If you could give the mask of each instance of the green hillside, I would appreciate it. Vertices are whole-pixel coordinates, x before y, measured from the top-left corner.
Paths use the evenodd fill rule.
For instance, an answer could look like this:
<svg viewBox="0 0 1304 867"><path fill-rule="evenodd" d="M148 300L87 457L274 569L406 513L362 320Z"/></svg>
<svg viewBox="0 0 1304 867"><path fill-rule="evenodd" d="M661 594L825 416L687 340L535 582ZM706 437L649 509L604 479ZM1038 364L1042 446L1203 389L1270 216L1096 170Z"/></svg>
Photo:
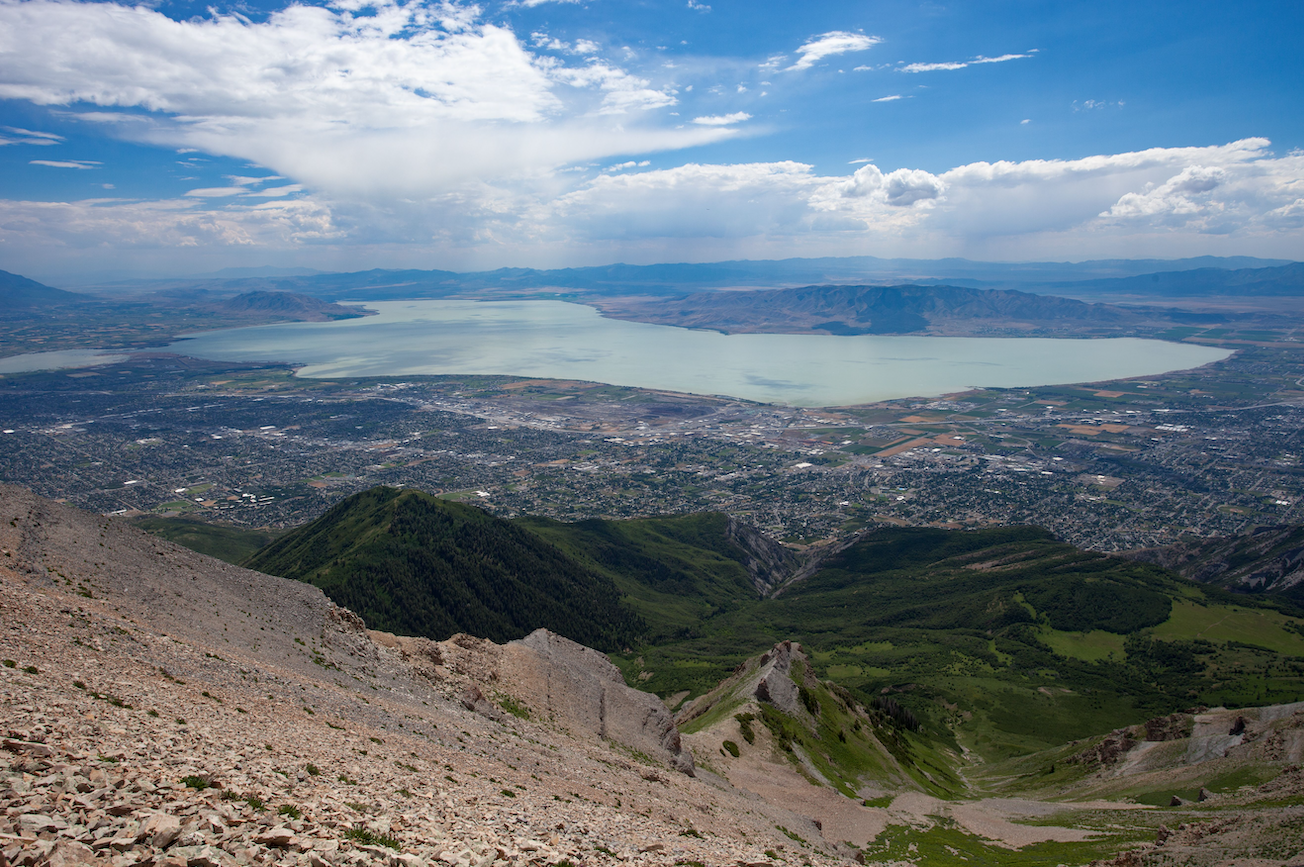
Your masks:
<svg viewBox="0 0 1304 867"><path fill-rule="evenodd" d="M347 499L318 520L277 540L246 562L252 568L310 581L378 629L443 638L461 630L503 642L541 626L610 652L629 683L667 697L708 693L743 661L786 639L802 642L819 679L832 681L866 706L888 697L919 719L921 737L997 761L1199 705L1254 706L1304 699L1304 620L1289 602L1262 595L1237 595L1185 579L1157 565L1080 550L1033 526L969 531L887 527L866 534L814 568L777 544L717 513L567 524L535 517L504 521L476 509L415 492L378 488ZM810 577L790 582L801 567Z"/></svg>
<svg viewBox="0 0 1304 867"><path fill-rule="evenodd" d="M176 517L147 516L132 520L135 525L145 531L203 554L238 565L280 535L282 531L271 529L251 529L232 525L212 524L190 518Z"/></svg>
<svg viewBox="0 0 1304 867"><path fill-rule="evenodd" d="M1026 752L1200 704L1246 706L1304 698L1304 622L1260 599L1236 596L1190 583L1152 565L1081 551L1036 528L1014 527L968 532L888 527L871 533L828 561L810 578L781 593L698 624L689 635L616 658L630 680L663 695L705 692L743 661L781 637L802 642L820 673L865 698L890 694L914 712L929 731L994 758Z"/></svg>
<svg viewBox="0 0 1304 867"><path fill-rule="evenodd" d="M699 513L687 515L623 520L590 520L568 523L533 517L517 519L516 523L540 535L597 572L609 577L620 590L626 602L650 625L646 641L653 644L686 635L724 613L752 604L761 598L760 586L775 583L794 569L798 558L781 545L738 532L727 515L716 513Z"/></svg>
<svg viewBox="0 0 1304 867"><path fill-rule="evenodd" d="M244 562L251 569L309 582L321 588L334 601L360 614L370 628L442 640L461 631L500 642L519 638L541 626L588 645L609 651L636 642L645 629L638 616L623 604L612 580L583 566L535 534L470 506L446 501L418 491L378 487L349 497L312 523L286 534Z"/></svg>

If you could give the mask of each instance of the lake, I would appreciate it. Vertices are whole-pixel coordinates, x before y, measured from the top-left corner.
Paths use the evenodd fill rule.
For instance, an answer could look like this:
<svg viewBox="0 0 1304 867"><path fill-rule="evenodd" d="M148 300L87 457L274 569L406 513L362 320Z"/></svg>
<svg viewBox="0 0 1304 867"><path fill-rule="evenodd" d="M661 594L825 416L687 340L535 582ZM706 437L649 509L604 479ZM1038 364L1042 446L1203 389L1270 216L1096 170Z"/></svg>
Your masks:
<svg viewBox="0 0 1304 867"><path fill-rule="evenodd" d="M419 301L367 302L379 315L331 322L279 324L196 334L170 345L170 351L216 360L305 364L298 375L317 378L451 374L488 374L581 380L807 406L847 405L910 396L934 396L982 386L1011 387L1108 380L1196 367L1231 355L1223 349L1132 338L1104 339L976 338L762 334L736 335L606 319L590 307L558 301Z"/></svg>
<svg viewBox="0 0 1304 867"><path fill-rule="evenodd" d="M0 374L34 372L38 371L88 367L116 363L126 359L130 356L120 353L109 353L99 350L60 350L55 351L21 354L0 359Z"/></svg>

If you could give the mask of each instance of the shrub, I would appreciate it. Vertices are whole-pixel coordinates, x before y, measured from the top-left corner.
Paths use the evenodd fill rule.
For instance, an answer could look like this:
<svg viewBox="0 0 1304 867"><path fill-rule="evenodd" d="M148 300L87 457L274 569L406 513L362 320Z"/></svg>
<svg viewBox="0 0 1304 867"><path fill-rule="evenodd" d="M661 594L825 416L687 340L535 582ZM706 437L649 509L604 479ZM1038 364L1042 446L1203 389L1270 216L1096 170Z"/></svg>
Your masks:
<svg viewBox="0 0 1304 867"><path fill-rule="evenodd" d="M378 845L398 850L402 847L397 839L389 836L375 834L364 828L353 828L345 831L343 836L362 845Z"/></svg>
<svg viewBox="0 0 1304 867"><path fill-rule="evenodd" d="M739 724L742 736L747 743L754 744L755 740L755 732L751 724L756 715L749 713L741 713L734 716Z"/></svg>

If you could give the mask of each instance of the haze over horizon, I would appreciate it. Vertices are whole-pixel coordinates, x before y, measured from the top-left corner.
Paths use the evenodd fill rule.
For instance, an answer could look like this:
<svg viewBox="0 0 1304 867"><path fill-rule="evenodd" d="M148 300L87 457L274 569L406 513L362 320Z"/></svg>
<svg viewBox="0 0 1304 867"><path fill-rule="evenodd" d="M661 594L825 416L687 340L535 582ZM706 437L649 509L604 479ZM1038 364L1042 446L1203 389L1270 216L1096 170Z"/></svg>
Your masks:
<svg viewBox="0 0 1304 867"><path fill-rule="evenodd" d="M1278 3L1061 3L994 2L967 6L825 3L816 8L731 2L522 0L220 4L0 0L0 268L50 282L107 273L156 276L267 266L349 271L378 267L464 270L857 255L1018 261L1235 256L1299 259L1304 246L1304 63L1296 49L1304 7Z"/></svg>

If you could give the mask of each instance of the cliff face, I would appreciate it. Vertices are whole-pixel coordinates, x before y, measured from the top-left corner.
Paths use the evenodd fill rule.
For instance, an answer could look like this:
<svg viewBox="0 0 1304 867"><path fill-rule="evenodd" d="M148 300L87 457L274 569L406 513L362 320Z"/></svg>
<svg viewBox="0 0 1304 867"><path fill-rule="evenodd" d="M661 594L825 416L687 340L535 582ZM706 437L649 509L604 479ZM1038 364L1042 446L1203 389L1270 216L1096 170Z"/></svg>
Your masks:
<svg viewBox="0 0 1304 867"><path fill-rule="evenodd" d="M1173 570L1194 581L1213 584L1235 591L1284 593L1298 598L1304 595L1304 527L1287 525L1259 527L1248 533L1235 536L1185 540L1172 545L1129 552L1128 556Z"/></svg>
<svg viewBox="0 0 1304 867"><path fill-rule="evenodd" d="M465 708L500 721L508 713L562 727L576 737L610 742L633 754L640 754L690 776L695 775L692 757L682 746L672 714L656 696L626 686L618 668L599 652L541 628L522 639L501 645L462 634L442 642L372 632L377 642L395 649L431 681L457 691Z"/></svg>
<svg viewBox="0 0 1304 867"><path fill-rule="evenodd" d="M682 727L691 728L694 723L722 705L742 705L759 702L771 705L788 716L809 718L810 714L802 706L799 686L813 686L813 676L810 672L809 660L799 643L784 641L778 643L769 651L746 661L727 679L715 689L693 701L678 713L677 722Z"/></svg>

